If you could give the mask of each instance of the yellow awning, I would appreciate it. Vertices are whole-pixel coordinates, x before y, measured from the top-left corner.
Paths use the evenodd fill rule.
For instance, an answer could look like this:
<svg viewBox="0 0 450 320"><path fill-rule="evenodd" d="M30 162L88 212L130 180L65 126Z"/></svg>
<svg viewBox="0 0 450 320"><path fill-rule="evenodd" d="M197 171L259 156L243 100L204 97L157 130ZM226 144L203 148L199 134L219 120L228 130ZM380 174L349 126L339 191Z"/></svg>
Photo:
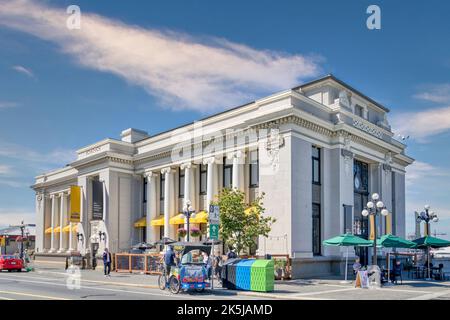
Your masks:
<svg viewBox="0 0 450 320"><path fill-rule="evenodd" d="M68 225L63 228L63 232L68 233L70 232L70 224ZM76 232L78 231L77 224L74 224L72 227L72 232Z"/></svg>
<svg viewBox="0 0 450 320"><path fill-rule="evenodd" d="M201 223L208 223L209 214L205 211L199 211L195 216L195 217L190 219L190 223L200 224Z"/></svg>
<svg viewBox="0 0 450 320"><path fill-rule="evenodd" d="M145 215L144 217L143 217L139 219L134 223L134 227L136 228L145 227L147 226L146 219Z"/></svg>
<svg viewBox="0 0 450 320"><path fill-rule="evenodd" d="M157 218L152 220L151 222L151 226L164 226L164 215L161 215Z"/></svg>
<svg viewBox="0 0 450 320"><path fill-rule="evenodd" d="M45 230L45 234L51 234L52 232L52 227L50 227Z"/></svg>
<svg viewBox="0 0 450 320"><path fill-rule="evenodd" d="M53 232L56 233L60 233L61 231L61 227L59 226L55 228L54 228Z"/></svg>
<svg viewBox="0 0 450 320"><path fill-rule="evenodd" d="M173 225L177 225L184 224L185 222L185 218L184 214L181 213L177 215L171 218L170 217L169 224ZM191 220L192 222L192 219Z"/></svg>

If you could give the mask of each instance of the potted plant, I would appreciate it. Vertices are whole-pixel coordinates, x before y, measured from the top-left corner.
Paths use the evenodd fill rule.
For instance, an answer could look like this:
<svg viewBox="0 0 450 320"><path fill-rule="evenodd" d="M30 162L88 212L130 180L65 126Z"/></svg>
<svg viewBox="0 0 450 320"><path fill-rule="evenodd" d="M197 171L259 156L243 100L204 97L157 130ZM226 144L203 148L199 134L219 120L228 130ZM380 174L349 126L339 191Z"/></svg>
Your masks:
<svg viewBox="0 0 450 320"><path fill-rule="evenodd" d="M183 238L187 235L187 233L186 229L182 228L179 228L177 231L177 233L178 237Z"/></svg>
<svg viewBox="0 0 450 320"><path fill-rule="evenodd" d="M193 237L199 237L201 234L201 232L199 228L195 227L191 227L190 230L190 236Z"/></svg>

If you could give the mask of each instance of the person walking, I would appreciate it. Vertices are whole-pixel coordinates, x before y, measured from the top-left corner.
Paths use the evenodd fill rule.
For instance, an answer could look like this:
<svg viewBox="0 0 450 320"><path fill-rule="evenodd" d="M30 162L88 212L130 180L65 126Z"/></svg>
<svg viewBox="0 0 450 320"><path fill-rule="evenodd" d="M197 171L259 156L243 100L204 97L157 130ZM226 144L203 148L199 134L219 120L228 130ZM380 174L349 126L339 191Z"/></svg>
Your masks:
<svg viewBox="0 0 450 320"><path fill-rule="evenodd" d="M111 254L108 250L108 248L105 248L103 254L104 273L104 275L109 277L110 276L111 266Z"/></svg>

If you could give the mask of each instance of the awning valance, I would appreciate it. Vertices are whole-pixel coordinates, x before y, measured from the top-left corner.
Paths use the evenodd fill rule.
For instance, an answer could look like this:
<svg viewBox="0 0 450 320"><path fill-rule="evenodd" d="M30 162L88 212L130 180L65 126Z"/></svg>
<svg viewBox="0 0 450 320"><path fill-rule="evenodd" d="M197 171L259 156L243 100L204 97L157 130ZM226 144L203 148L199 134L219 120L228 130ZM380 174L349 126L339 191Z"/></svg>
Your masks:
<svg viewBox="0 0 450 320"><path fill-rule="evenodd" d="M63 228L63 232L68 233L70 232L70 229L71 225L70 224L68 225ZM72 227L72 232L78 232L78 229L77 224L74 224Z"/></svg>
<svg viewBox="0 0 450 320"><path fill-rule="evenodd" d="M185 218L184 214L181 213L177 215L171 218L170 217L169 224L173 225L177 225L184 224L185 222Z"/></svg>
<svg viewBox="0 0 450 320"><path fill-rule="evenodd" d="M52 227L50 227L45 230L45 234L51 234L52 232Z"/></svg>
<svg viewBox="0 0 450 320"><path fill-rule="evenodd" d="M205 211L199 211L195 216L195 217L190 219L190 223L200 224L201 223L208 223L209 214Z"/></svg>
<svg viewBox="0 0 450 320"><path fill-rule="evenodd" d="M144 216L139 219L134 223L134 227L137 228L145 227L147 226L146 217Z"/></svg>
<svg viewBox="0 0 450 320"><path fill-rule="evenodd" d="M156 218L151 221L151 226L164 226L164 215L160 215L160 216Z"/></svg>

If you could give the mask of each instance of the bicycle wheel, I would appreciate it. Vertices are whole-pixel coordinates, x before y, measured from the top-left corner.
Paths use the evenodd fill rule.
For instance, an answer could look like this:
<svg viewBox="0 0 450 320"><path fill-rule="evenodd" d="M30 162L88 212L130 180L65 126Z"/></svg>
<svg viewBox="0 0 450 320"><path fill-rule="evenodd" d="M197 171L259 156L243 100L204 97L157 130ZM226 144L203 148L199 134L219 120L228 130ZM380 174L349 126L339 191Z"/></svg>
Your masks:
<svg viewBox="0 0 450 320"><path fill-rule="evenodd" d="M180 283L176 277L172 276L171 277L169 281L169 286L171 293L176 294L178 294L181 288L181 287Z"/></svg>
<svg viewBox="0 0 450 320"><path fill-rule="evenodd" d="M158 280L158 285L161 290L165 290L167 282L167 279L164 273L163 275L159 275Z"/></svg>

